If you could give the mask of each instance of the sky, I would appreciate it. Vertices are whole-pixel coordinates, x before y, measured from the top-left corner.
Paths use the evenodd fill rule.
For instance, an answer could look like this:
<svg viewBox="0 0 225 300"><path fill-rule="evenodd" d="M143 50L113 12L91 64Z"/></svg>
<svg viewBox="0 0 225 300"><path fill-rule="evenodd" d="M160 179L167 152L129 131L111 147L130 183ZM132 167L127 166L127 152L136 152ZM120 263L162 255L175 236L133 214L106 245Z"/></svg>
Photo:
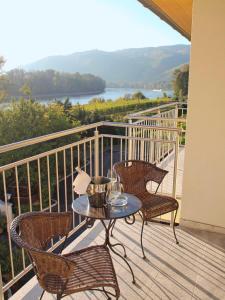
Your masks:
<svg viewBox="0 0 225 300"><path fill-rule="evenodd" d="M188 40L181 35L160 19L136 0L0 0L1 13L0 20L0 56L4 56L6 60L5 70L25 65L47 56L56 55L64 55L76 52L97 49L108 51L112 51L127 48L136 48L177 44L189 44Z"/></svg>

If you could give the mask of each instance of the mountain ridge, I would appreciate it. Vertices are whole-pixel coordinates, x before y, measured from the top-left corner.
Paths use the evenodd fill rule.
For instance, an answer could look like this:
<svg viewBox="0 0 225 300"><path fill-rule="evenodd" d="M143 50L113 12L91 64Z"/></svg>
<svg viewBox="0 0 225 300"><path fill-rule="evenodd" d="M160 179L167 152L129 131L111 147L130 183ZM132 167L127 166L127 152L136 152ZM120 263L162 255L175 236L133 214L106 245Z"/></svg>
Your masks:
<svg viewBox="0 0 225 300"><path fill-rule="evenodd" d="M105 80L107 84L128 85L153 85L159 82L170 82L172 77L172 70L184 64L189 63L190 53L190 45L186 45L178 44L179 45L137 48L130 48L111 51L107 51L95 49L86 51L75 52L67 55L59 55L49 56L30 64L24 66L24 69L28 71L53 69L62 72L68 72L73 73L77 72L81 73L90 73L94 75L99 76Z"/></svg>

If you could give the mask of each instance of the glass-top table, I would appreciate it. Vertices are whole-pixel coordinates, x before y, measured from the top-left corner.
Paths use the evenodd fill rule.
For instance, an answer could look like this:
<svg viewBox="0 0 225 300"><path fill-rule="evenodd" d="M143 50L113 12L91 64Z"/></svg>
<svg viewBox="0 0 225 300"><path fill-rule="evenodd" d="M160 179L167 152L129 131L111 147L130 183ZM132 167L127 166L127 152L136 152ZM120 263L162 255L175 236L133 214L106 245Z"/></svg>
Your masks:
<svg viewBox="0 0 225 300"><path fill-rule="evenodd" d="M83 195L73 200L72 207L73 211L78 214L82 216L87 218L87 220L100 220L104 227L105 231L105 240L104 245L108 247L111 251L123 259L128 266L131 272L133 279L133 283L135 283L134 273L127 259L126 250L122 243L118 243L112 244L110 240L110 233L112 231L117 219L125 219L128 224L133 224L135 220L134 214L138 212L141 209L142 205L141 201L135 196L127 193L123 193L122 196L126 196L127 200L127 204L123 206L118 206L106 205L101 208L95 208L90 206L88 197L87 195ZM121 246L124 251L124 257L114 249L115 246ZM131 223L128 221L131 216L133 217L133 221Z"/></svg>

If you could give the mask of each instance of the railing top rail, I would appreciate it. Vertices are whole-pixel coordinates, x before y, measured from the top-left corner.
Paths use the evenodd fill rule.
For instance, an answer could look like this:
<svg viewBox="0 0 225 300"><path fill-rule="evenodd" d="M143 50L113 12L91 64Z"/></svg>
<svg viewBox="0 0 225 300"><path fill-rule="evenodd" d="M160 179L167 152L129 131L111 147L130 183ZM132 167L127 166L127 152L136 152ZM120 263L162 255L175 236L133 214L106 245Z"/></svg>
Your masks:
<svg viewBox="0 0 225 300"><path fill-rule="evenodd" d="M48 141L77 133L102 126L103 122L92 123L94 124L85 125L66 130L41 136L25 140L6 145L0 146L0 154L3 153L21 148L29 146L43 142Z"/></svg>
<svg viewBox="0 0 225 300"><path fill-rule="evenodd" d="M186 119L184 118L167 118L163 117L151 116L152 117L148 116L133 116L132 119L143 121L141 120L147 120L162 121L167 121L182 122L186 122Z"/></svg>
<svg viewBox="0 0 225 300"><path fill-rule="evenodd" d="M179 103L177 102L173 102L166 104L157 106L152 108L148 109L142 111L127 115L126 117L125 115L125 118L129 118L128 119L133 117L134 116L139 116L144 114L147 113L153 112L158 110L159 109L167 108L168 107L175 106Z"/></svg>
<svg viewBox="0 0 225 300"><path fill-rule="evenodd" d="M146 130L150 129L164 131L180 132L182 130L179 128L175 127L157 126L144 125L140 125L132 123L133 124L118 122L110 122L104 121L103 124L103 126L119 127L124 128L135 128L146 129Z"/></svg>
<svg viewBox="0 0 225 300"><path fill-rule="evenodd" d="M167 108L170 107L177 106L185 104L187 105L187 102L170 102L170 103L162 105L161 105L148 109L138 112L134 113L135 114L130 114L126 116L125 115L125 119L131 119L135 117L136 116L140 116L144 114L156 111L159 109Z"/></svg>
<svg viewBox="0 0 225 300"><path fill-rule="evenodd" d="M100 137L112 138L119 139L129 140L140 141L144 141L149 142L149 138L137 137L126 136L120 135L105 134L101 134ZM155 143L170 144L176 144L176 140L171 140L159 139L153 138L155 139L151 139L151 142Z"/></svg>

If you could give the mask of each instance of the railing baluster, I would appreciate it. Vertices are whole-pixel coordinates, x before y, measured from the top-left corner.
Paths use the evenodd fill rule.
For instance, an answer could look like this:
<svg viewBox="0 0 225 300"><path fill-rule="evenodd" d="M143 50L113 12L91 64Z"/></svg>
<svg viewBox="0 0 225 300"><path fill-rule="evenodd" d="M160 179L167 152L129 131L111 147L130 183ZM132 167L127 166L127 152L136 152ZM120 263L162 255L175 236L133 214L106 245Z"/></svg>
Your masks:
<svg viewBox="0 0 225 300"><path fill-rule="evenodd" d="M77 146L78 160L78 166L80 169L80 145Z"/></svg>
<svg viewBox="0 0 225 300"><path fill-rule="evenodd" d="M71 187L72 199L73 197L73 191L74 193L73 188L74 174L74 170L73 172L74 166L73 152L73 148L71 146L71 154L70 152L71 156Z"/></svg>
<svg viewBox="0 0 225 300"><path fill-rule="evenodd" d="M21 213L20 197L19 186L18 173L18 169L16 165L15 170L16 183L17 197L18 213L19 216Z"/></svg>
<svg viewBox="0 0 225 300"><path fill-rule="evenodd" d="M67 151L63 150L63 157L64 173L64 183L65 199L65 210L67 213L68 208L67 197L67 180L66 165L66 152Z"/></svg>
<svg viewBox="0 0 225 300"><path fill-rule="evenodd" d="M58 152L55 153L56 167L56 186L57 200L58 212L60 212L60 204L59 189L59 181L58 166Z"/></svg>
<svg viewBox="0 0 225 300"><path fill-rule="evenodd" d="M132 146L133 142L130 138L128 141L128 160L132 159ZM131 137L132 137L132 129L130 126L128 129L128 136ZM129 124L132 124L132 120L130 118L129 120Z"/></svg>
<svg viewBox="0 0 225 300"><path fill-rule="evenodd" d="M99 176L99 133L97 129L97 127L94 133L95 137L95 155L94 153L95 157L94 155L95 167L95 175L96 177Z"/></svg>
<svg viewBox="0 0 225 300"><path fill-rule="evenodd" d="M92 143L90 140L89 145L89 154L90 160L89 162L90 166L90 175L92 178Z"/></svg>
<svg viewBox="0 0 225 300"><path fill-rule="evenodd" d="M28 190L29 200L30 212L32 212L32 202L31 193L30 178L30 166L28 161L27 166L27 170L28 184Z"/></svg>
<svg viewBox="0 0 225 300"><path fill-rule="evenodd" d="M5 209L7 225L8 240L9 246L9 253L10 257L11 269L12 278L14 278L15 277L14 266L12 250L12 245L10 231L10 224L12 220L9 219L8 204L7 190L6 183L5 171L4 170L2 174L3 178L3 187L4 191L5 205Z"/></svg>
<svg viewBox="0 0 225 300"><path fill-rule="evenodd" d="M0 266L0 300L4 300L3 283L2 277L1 264Z"/></svg>
<svg viewBox="0 0 225 300"><path fill-rule="evenodd" d="M42 191L41 176L41 170L40 165L40 161L39 157L37 161L38 167L38 176L39 192L39 197L40 207L40 211L44 210L43 209L42 200Z"/></svg>
<svg viewBox="0 0 225 300"><path fill-rule="evenodd" d="M86 161L86 143L83 144L84 158L84 171L86 172L87 171L86 164L87 164Z"/></svg>
<svg viewBox="0 0 225 300"><path fill-rule="evenodd" d="M137 149L137 153L135 153L134 159L139 159L140 155L140 140L138 139L133 142L136 144ZM134 136L138 138L140 133L138 128L133 130L135 130L135 135Z"/></svg>
<svg viewBox="0 0 225 300"><path fill-rule="evenodd" d="M17 197L18 213L18 215L21 215L21 211L20 198L19 183L18 176L18 169L16 165L15 170L16 183ZM25 268L25 257L24 250L22 247L21 251L22 249L22 260L23 268Z"/></svg>
<svg viewBox="0 0 225 300"><path fill-rule="evenodd" d="M124 140L120 139L120 161L124 160L123 159L123 151L122 153L123 149L123 141Z"/></svg>
<svg viewBox="0 0 225 300"><path fill-rule="evenodd" d="M127 139L125 139L125 150L124 159L127 160ZM125 132L126 138L128 135L128 130L126 126Z"/></svg>
<svg viewBox="0 0 225 300"><path fill-rule="evenodd" d="M48 187L48 191L49 205L49 209L50 213L52 211L51 202L51 186L50 171L49 158L49 154L47 157L47 173Z"/></svg>
<svg viewBox="0 0 225 300"><path fill-rule="evenodd" d="M78 145L77 148L77 162L79 169L80 167L80 145ZM80 225L81 221L81 215L78 215L78 222Z"/></svg>
<svg viewBox="0 0 225 300"><path fill-rule="evenodd" d="M71 152L70 150L71 162L71 199L72 197L71 201L73 201L74 197L73 185L74 177L74 170L73 172L74 166L73 151L73 147L70 148ZM75 214L74 211L72 215L73 217L73 229L75 225Z"/></svg>
<svg viewBox="0 0 225 300"><path fill-rule="evenodd" d="M179 147L179 135L177 132L176 141L174 147L175 147L174 152L174 160L173 177L173 186L172 195L175 199L176 197L176 189L177 179L178 163ZM172 227L174 218L174 213L171 213L171 220L170 224Z"/></svg>
<svg viewBox="0 0 225 300"><path fill-rule="evenodd" d="M101 176L104 176L104 137L102 137L101 140Z"/></svg>
<svg viewBox="0 0 225 300"><path fill-rule="evenodd" d="M111 146L110 148L111 148L110 162L111 176L112 178L112 174L113 162L113 139L112 137L110 142Z"/></svg>

